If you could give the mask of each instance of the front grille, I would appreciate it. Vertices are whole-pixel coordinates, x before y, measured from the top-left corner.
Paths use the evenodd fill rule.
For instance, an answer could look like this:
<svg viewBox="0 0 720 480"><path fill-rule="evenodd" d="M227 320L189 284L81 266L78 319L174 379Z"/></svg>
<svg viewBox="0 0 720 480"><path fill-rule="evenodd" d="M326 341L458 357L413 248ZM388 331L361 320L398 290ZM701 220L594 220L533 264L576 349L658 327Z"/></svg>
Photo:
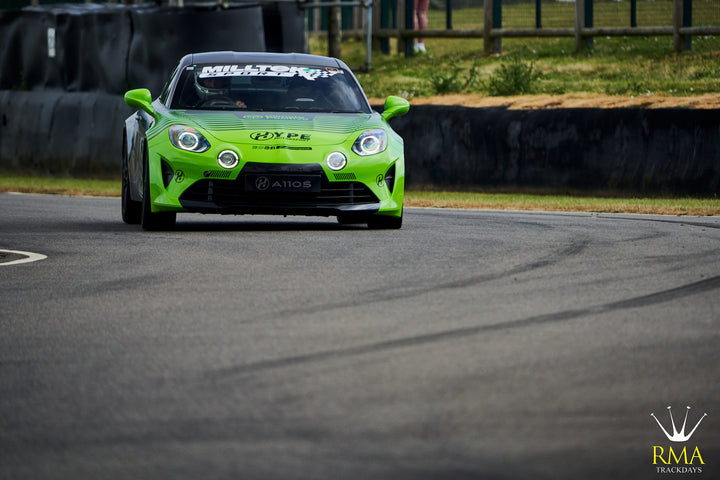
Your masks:
<svg viewBox="0 0 720 480"><path fill-rule="evenodd" d="M232 170L208 170L203 173L204 177L211 178L228 178L232 175Z"/></svg>
<svg viewBox="0 0 720 480"><path fill-rule="evenodd" d="M334 173L334 176L335 180L355 180L357 176L353 173Z"/></svg>
<svg viewBox="0 0 720 480"><path fill-rule="evenodd" d="M300 209L340 209L351 206L379 204L379 199L367 186L360 182L345 181L339 182L330 182L319 165L315 164L293 165L283 165L248 163L235 180L209 179L199 180L189 187L180 197L181 204L187 209L202 211L208 210L249 211L269 208ZM250 174L319 175L321 178L320 190L316 192L254 192L245 190L245 175Z"/></svg>

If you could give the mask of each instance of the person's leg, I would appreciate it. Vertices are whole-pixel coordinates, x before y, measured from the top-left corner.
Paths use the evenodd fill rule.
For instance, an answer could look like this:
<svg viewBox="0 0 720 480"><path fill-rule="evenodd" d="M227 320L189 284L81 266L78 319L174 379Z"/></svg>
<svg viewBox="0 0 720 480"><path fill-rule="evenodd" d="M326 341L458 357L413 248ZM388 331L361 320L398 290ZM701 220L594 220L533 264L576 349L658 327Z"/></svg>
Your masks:
<svg viewBox="0 0 720 480"><path fill-rule="evenodd" d="M427 11L429 7L429 0L414 0L414 28L417 30L426 30L428 26ZM424 38L420 37L416 39L416 50L420 52L425 52Z"/></svg>

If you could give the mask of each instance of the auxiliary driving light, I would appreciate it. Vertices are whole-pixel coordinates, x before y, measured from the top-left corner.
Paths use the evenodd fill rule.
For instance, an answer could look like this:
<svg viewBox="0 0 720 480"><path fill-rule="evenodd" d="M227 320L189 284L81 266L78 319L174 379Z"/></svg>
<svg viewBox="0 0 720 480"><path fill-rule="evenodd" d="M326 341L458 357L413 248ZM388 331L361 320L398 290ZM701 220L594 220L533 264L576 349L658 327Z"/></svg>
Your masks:
<svg viewBox="0 0 720 480"><path fill-rule="evenodd" d="M218 156L217 160L219 165L224 168L229 169L233 168L238 165L239 161L239 157L234 151L230 150L223 150Z"/></svg>
<svg viewBox="0 0 720 480"><path fill-rule="evenodd" d="M339 152L334 152L329 154L326 158L326 163L329 168L334 171L338 171L343 169L346 166L347 162L345 155Z"/></svg>

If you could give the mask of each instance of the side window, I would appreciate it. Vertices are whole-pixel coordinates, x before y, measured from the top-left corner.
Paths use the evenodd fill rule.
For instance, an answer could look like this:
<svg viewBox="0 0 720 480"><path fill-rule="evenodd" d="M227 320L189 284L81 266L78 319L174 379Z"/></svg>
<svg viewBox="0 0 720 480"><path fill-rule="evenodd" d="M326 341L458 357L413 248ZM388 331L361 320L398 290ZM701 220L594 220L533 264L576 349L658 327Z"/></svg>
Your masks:
<svg viewBox="0 0 720 480"><path fill-rule="evenodd" d="M193 109L198 108L200 101L195 85L194 74L194 70L185 70L179 74L179 78L176 83L172 97L172 101L168 100L167 106L171 109Z"/></svg>
<svg viewBox="0 0 720 480"><path fill-rule="evenodd" d="M170 87L172 83L172 80L177 76L179 65L173 72L170 76L159 98L159 99L162 104L167 106L167 102L170 91Z"/></svg>

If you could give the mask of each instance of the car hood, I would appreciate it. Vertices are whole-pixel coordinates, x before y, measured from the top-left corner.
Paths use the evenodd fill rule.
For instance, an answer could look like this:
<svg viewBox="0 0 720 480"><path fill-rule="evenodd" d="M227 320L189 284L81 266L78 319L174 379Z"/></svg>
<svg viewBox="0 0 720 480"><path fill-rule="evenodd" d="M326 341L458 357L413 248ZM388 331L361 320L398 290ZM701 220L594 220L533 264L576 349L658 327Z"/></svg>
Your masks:
<svg viewBox="0 0 720 480"><path fill-rule="evenodd" d="M338 144L347 140L349 136L366 129L381 128L385 125L379 114L319 114L300 112L209 112L186 111L182 112L174 112L175 122L195 126L220 141L237 144L289 143L312 143L313 145Z"/></svg>

